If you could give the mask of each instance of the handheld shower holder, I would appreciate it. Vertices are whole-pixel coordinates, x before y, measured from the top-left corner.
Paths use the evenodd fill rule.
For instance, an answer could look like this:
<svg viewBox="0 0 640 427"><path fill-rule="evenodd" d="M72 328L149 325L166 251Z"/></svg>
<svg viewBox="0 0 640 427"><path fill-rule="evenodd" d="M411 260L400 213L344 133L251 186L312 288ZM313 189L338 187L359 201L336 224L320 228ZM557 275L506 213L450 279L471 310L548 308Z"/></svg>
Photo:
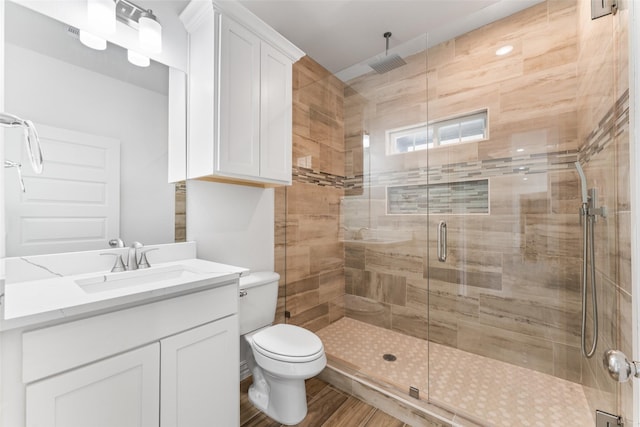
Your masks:
<svg viewBox="0 0 640 427"><path fill-rule="evenodd" d="M607 218L608 214L608 210L606 206L597 207L597 188L592 188L588 190L587 202L582 204L579 211L580 215L580 223L582 225L583 217L587 217L591 219L596 223L599 216L603 218Z"/></svg>
<svg viewBox="0 0 640 427"><path fill-rule="evenodd" d="M607 210L606 206L597 207L597 188L591 188L588 192L588 204L587 215L591 216L596 223L599 215L603 218L607 218Z"/></svg>

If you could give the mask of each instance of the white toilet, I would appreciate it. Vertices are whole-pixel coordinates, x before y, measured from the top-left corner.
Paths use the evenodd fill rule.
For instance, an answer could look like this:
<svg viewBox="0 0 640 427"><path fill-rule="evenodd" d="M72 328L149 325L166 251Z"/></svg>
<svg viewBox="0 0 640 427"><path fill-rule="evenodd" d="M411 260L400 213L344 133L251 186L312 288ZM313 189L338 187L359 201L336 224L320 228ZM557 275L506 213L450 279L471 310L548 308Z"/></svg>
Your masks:
<svg viewBox="0 0 640 427"><path fill-rule="evenodd" d="M323 345L319 337L312 332L297 326L285 324L272 325L276 312L279 275L274 272L256 272L240 279L239 319L240 327L240 334L244 336L247 343L247 364L253 375L253 383L249 390L249 399L255 406L277 422L287 425L296 424L303 420L307 413L305 381L321 372L327 364Z"/></svg>

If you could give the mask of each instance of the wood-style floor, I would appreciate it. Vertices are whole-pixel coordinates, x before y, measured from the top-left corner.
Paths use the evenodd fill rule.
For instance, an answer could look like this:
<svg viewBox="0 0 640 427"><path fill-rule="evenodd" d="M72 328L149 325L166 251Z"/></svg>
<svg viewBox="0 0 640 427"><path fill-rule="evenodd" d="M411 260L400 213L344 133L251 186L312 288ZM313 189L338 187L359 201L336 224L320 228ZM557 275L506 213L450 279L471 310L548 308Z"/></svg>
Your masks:
<svg viewBox="0 0 640 427"><path fill-rule="evenodd" d="M296 426L317 427L333 427L337 426L352 427L404 427L408 425L381 411L371 406L366 403L344 393L325 382L316 378L312 378L306 381L308 408L308 413L305 419ZM240 393L240 427L281 427L281 424L274 421L259 411L249 402L247 392L252 380L249 378L241 382Z"/></svg>

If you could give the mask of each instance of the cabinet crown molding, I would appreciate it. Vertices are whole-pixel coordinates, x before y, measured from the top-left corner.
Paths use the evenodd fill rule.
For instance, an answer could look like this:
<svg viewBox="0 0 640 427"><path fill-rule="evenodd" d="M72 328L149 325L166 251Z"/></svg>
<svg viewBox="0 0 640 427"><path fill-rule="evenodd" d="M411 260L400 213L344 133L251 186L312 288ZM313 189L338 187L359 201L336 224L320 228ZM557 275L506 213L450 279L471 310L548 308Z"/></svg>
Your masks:
<svg viewBox="0 0 640 427"><path fill-rule="evenodd" d="M307 54L300 49L270 26L267 24L236 0L211 0L214 9L218 11L222 14L230 17L243 25L252 32L279 50L294 63ZM195 0L190 3L200 3ZM209 3L208 1L202 3Z"/></svg>
<svg viewBox="0 0 640 427"><path fill-rule="evenodd" d="M215 11L212 1L201 1L191 0L184 10L179 14L180 19L188 32L191 33L195 31L200 25L200 24L205 17L207 13L214 12Z"/></svg>

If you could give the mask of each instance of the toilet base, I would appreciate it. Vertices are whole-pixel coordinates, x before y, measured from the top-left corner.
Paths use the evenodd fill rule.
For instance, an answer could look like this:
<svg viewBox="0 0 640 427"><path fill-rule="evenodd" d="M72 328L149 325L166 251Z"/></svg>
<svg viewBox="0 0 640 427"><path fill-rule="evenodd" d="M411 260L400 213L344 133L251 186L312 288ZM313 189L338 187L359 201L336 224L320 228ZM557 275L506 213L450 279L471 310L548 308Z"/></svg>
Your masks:
<svg viewBox="0 0 640 427"><path fill-rule="evenodd" d="M307 407L305 381L302 379L284 379L271 375L259 368L253 369L254 377L254 382L249 389L248 396L251 403L271 418L280 423L286 425L293 425L297 424L303 420L307 413Z"/></svg>

